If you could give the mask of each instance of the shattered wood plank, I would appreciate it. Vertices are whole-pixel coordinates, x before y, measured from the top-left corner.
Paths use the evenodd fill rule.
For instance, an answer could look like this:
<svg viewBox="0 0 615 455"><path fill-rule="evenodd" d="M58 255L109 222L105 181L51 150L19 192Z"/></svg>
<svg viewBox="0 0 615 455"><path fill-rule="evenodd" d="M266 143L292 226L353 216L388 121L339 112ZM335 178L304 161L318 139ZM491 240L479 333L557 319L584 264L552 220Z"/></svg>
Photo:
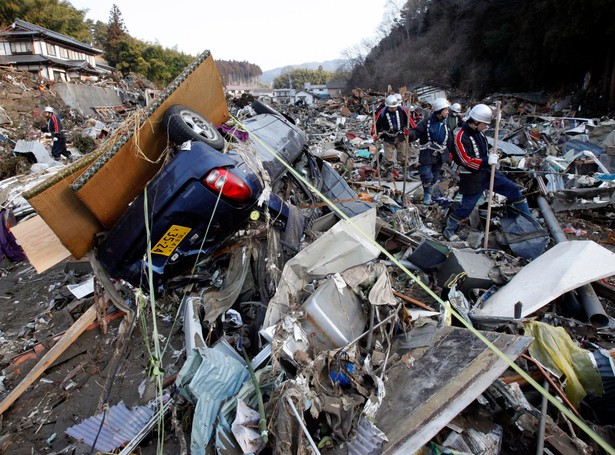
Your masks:
<svg viewBox="0 0 615 455"><path fill-rule="evenodd" d="M428 305L424 303L403 294L397 291L393 291L393 294L398 297L413 304L422 308L429 311L436 312L436 310Z"/></svg>
<svg viewBox="0 0 615 455"><path fill-rule="evenodd" d="M414 362L410 365L404 362L400 362L389 370L386 386L387 394L376 416L377 427L387 435L388 440L383 449L383 454L403 454L414 453L430 440L457 415L475 399L507 369L509 365L467 329L444 327L436 333L433 341L427 349L418 351L409 351L406 355L414 356ZM492 332L482 332L492 343L512 359L518 357L529 345L534 338L509 335Z"/></svg>
<svg viewBox="0 0 615 455"><path fill-rule="evenodd" d="M4 413L26 390L67 348L85 331L88 326L96 320L96 306L91 306L65 333L63 337L55 344L26 376L5 398L0 404L0 416Z"/></svg>

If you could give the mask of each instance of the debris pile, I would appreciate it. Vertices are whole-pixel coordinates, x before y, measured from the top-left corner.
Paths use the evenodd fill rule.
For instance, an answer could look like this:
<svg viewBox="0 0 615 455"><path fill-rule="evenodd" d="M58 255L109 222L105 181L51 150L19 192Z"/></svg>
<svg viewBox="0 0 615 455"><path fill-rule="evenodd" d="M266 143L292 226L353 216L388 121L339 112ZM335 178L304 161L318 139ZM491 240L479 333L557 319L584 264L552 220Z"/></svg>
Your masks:
<svg viewBox="0 0 615 455"><path fill-rule="evenodd" d="M455 242L443 237L444 220L459 201L457 168L447 165L431 204L424 205L416 161L403 174L385 179L379 173L380 144L372 138L373 111L383 98L358 90L349 98L306 106L268 106L257 101L231 118L214 99L196 105L181 76L151 107L107 139L85 166L83 158L25 195L54 232L73 255L83 234L56 223L39 201L42 195L71 178L69 197L79 202L78 213L97 219L85 271L46 267L58 283L53 297L28 310L30 321L22 330L3 333L2 446L11 453L84 453L93 450L116 453L167 451L181 453L479 454L548 453L612 453L615 303L613 215L615 120L554 116L566 109L522 94L498 95L484 101L502 103L501 127L489 137L501 152L500 171L519 184L528 200L532 216L510 209L502 198L481 199ZM207 56L187 72L186 78L206 78ZM115 162L148 162L141 186L135 166L113 167ZM119 172L132 172L129 186L115 189ZM138 131L144 116L164 129ZM21 240L31 219L10 227ZM134 140L148 157L131 154ZM25 375L23 355L36 365ZM36 249L22 242L32 264ZM20 272L34 282L34 271L23 266ZM68 405L80 395L88 406ZM215 128L207 119L228 117ZM59 343L41 347L53 336ZM25 435L36 426L37 437Z"/></svg>

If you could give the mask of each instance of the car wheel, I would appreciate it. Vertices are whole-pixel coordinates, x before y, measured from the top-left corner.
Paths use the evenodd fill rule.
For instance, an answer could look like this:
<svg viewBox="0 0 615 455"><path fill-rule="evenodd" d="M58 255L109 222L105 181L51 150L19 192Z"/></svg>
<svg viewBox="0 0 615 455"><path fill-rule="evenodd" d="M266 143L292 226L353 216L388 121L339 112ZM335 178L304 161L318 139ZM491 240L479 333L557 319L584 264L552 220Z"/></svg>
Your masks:
<svg viewBox="0 0 615 455"><path fill-rule="evenodd" d="M220 133L213 124L191 109L181 105L173 105L167 109L163 117L163 125L167 132L170 140L176 144L180 144L189 140L203 142L217 150L222 150L224 146L224 139Z"/></svg>

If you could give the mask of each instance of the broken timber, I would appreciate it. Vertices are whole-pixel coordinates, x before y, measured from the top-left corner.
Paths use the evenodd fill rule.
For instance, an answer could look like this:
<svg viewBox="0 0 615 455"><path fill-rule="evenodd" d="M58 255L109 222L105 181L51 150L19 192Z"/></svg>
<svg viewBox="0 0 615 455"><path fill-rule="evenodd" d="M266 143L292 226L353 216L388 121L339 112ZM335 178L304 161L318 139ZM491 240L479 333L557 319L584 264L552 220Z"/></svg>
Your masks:
<svg viewBox="0 0 615 455"><path fill-rule="evenodd" d="M81 335L85 331L88 326L96 320L96 306L91 306L65 333L61 339L45 354L37 364L24 378L17 387L10 392L0 404L0 416L4 413L39 376Z"/></svg>

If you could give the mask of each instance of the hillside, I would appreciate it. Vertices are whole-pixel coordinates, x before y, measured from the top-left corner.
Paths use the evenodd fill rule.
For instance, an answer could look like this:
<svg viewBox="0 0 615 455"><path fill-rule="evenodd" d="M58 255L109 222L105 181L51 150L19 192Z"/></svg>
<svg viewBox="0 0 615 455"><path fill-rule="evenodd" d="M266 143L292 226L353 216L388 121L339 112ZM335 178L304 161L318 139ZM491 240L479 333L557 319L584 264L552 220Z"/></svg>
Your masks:
<svg viewBox="0 0 615 455"><path fill-rule="evenodd" d="M315 70L322 66L323 70L328 71L334 71L338 70L340 66L344 65L345 61L341 59L332 60L321 62L311 62L289 65L268 70L263 72L260 78L262 82L270 84L281 74L286 70L290 68L305 68Z"/></svg>
<svg viewBox="0 0 615 455"><path fill-rule="evenodd" d="M572 94L583 116L601 115L615 109L615 30L612 19L615 15L615 2L576 0L487 0L478 3L467 0L409 0L401 11L399 19L391 25L391 30L353 70L350 86L367 87L382 91L390 84L394 87L409 86L422 81L431 80L449 85L452 89L460 89L479 99L489 93L542 91Z"/></svg>

